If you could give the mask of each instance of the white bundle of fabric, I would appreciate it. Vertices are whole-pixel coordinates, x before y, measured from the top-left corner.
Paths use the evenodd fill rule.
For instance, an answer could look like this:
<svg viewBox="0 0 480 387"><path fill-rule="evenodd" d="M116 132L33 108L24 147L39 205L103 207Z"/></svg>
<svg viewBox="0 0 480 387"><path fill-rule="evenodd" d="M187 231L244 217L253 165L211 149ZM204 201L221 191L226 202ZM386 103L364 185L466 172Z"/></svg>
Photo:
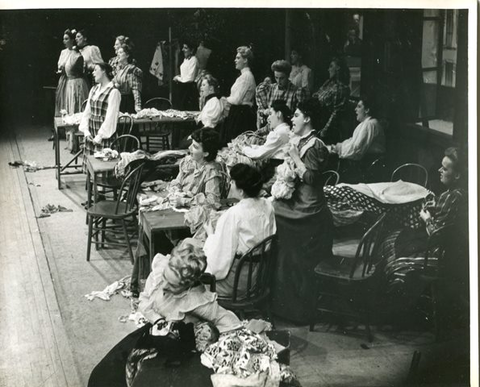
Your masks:
<svg viewBox="0 0 480 387"><path fill-rule="evenodd" d="M283 163L276 168L276 180L272 187L271 192L272 196L276 199L289 199L291 198L295 188L295 182L296 178L295 169L295 165L293 161L290 157L287 157Z"/></svg>

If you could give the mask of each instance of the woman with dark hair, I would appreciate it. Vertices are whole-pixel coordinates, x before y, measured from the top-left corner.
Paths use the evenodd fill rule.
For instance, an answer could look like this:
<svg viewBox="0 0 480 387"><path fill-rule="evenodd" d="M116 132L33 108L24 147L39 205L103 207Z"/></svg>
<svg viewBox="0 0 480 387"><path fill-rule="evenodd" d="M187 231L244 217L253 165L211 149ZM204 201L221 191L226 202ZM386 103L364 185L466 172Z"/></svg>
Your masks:
<svg viewBox="0 0 480 387"><path fill-rule="evenodd" d="M129 44L132 48L132 43L130 42L128 37L125 37L124 35L120 35L115 38L114 46L113 47L115 52L115 56L110 59L108 63L111 67L112 67L114 76L116 75L118 63L118 59L117 50L124 44Z"/></svg>
<svg viewBox="0 0 480 387"><path fill-rule="evenodd" d="M329 74L329 78L313 96L320 102L321 110L321 119L316 129L320 137L330 144L335 143L341 140L340 135L340 116L344 110L350 94L350 73L345 61L337 57L333 58L328 69Z"/></svg>
<svg viewBox="0 0 480 387"><path fill-rule="evenodd" d="M362 96L355 109L356 117L360 123L355 129L351 138L331 146L330 150L338 155L340 159L357 160L361 160L368 156L375 158L384 153L385 153L385 138L383 129L379 122L375 117L375 110L371 100L366 96Z"/></svg>
<svg viewBox="0 0 480 387"><path fill-rule="evenodd" d="M194 44L184 40L182 47L182 51L184 56L184 60L180 66L180 75L176 75L173 80L176 84L176 94L173 101L174 107L179 110L195 111L199 111L198 97L198 93L195 81L198 70L198 61L195 55L196 48Z"/></svg>
<svg viewBox="0 0 480 387"><path fill-rule="evenodd" d="M222 100L219 93L220 89L218 80L211 75L209 73L203 77L200 88L200 98L203 103L200 114L196 119L197 124L201 124L205 127L215 128L224 118L225 112L225 105Z"/></svg>
<svg viewBox="0 0 480 387"><path fill-rule="evenodd" d="M206 271L216 276L216 290L219 296L232 296L236 268L239 261L234 258L245 253L264 239L276 232L276 227L273 207L270 201L259 197L263 184L261 173L255 168L245 164L235 164L230 171L231 181L230 196L240 200L236 205L230 208L219 218L214 233L211 227L204 225L208 236L203 247L207 260L207 267ZM246 275L240 278L238 296L242 295L248 285Z"/></svg>
<svg viewBox="0 0 480 387"><path fill-rule="evenodd" d="M120 107L120 111L124 113L134 113L142 110L141 101L142 82L143 74L142 70L135 66L131 47L127 44L122 44L117 50L117 55L118 61L117 68L117 72L113 79L114 86L120 91L122 98Z"/></svg>
<svg viewBox="0 0 480 387"><path fill-rule="evenodd" d="M257 145L245 146L242 151L247 156L253 159L264 159L269 158L284 159L287 153L286 145L288 144L290 138L291 128L291 112L284 100L274 100L270 109L270 113L268 117L269 127L274 129L269 132L263 145Z"/></svg>
<svg viewBox="0 0 480 387"><path fill-rule="evenodd" d="M96 63L103 63L103 61L100 50L97 46L91 45L88 42L88 35L86 29L81 29L76 34L76 42L80 52L84 59L84 66L88 73L93 71Z"/></svg>
<svg viewBox="0 0 480 387"><path fill-rule="evenodd" d="M314 269L320 260L330 257L332 253L333 233L333 221L323 193L323 185L322 172L325 170L328 158L328 150L322 141L316 137L314 128L317 123L317 116L319 112L318 101L311 99L299 104L292 120L294 133L298 138L298 145L291 144L289 154L295 166L296 181L295 188L290 199L277 199L273 202L278 229L278 244L277 269L273 291L273 309L275 313L283 318L300 323L307 323L311 321L316 299Z"/></svg>
<svg viewBox="0 0 480 387"><path fill-rule="evenodd" d="M244 132L256 129L256 117L253 108L256 86L254 77L250 69L254 57L251 48L245 46L237 47L237 53L234 61L236 69L240 71L240 75L236 80L231 89L229 98L227 96L227 102L229 106L229 112L222 129L221 138L221 143L223 147L229 142L240 134Z"/></svg>
<svg viewBox="0 0 480 387"><path fill-rule="evenodd" d="M191 136L192 142L189 148L189 155L184 158L180 163L178 176L170 183L170 187L176 187L181 191L189 194L188 197L180 198L176 198L173 204L177 207L184 207L189 205L196 194L203 193L208 203L214 206L218 205L220 201L220 189L222 177L221 172L221 166L215 161L219 147L219 141L218 134L214 129L208 128L202 128L193 132Z"/></svg>
<svg viewBox="0 0 480 387"><path fill-rule="evenodd" d="M113 77L111 66L103 62L95 64L93 74L96 85L91 89L85 109L78 129L83 132L85 136L85 154L91 154L109 146L116 131L119 109L121 98L120 92L116 89L111 81Z"/></svg>
<svg viewBox="0 0 480 387"><path fill-rule="evenodd" d="M55 116L60 116L63 110L69 115L81 112L82 104L84 100L88 98L89 88L84 71L84 62L83 58L74 45L75 41L75 30L66 29L63 36L63 42L66 48L61 52L58 64L58 72L60 77L56 91ZM75 146L73 141L74 137L71 131L67 135L68 147L72 152L76 152Z"/></svg>

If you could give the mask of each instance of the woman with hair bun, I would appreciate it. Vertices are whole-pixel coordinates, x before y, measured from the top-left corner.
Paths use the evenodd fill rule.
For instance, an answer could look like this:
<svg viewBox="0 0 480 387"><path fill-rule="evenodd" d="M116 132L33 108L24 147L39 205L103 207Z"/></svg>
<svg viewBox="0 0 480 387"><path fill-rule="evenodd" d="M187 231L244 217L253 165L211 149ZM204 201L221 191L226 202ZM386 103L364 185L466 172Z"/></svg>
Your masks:
<svg viewBox="0 0 480 387"><path fill-rule="evenodd" d="M78 48L84 59L84 65L85 69L89 72L93 71L96 63L101 63L103 61L100 50L97 46L88 44L88 35L86 29L82 29L77 32L75 37Z"/></svg>
<svg viewBox="0 0 480 387"><path fill-rule="evenodd" d="M85 135L85 154L91 154L109 146L116 131L119 109L121 98L120 92L116 89L111 81L113 77L111 66L103 62L95 64L93 73L94 79L97 84L91 89L79 128Z"/></svg>
<svg viewBox="0 0 480 387"><path fill-rule="evenodd" d="M131 47L128 43L128 38L125 39L127 43L120 46L117 50L117 72L113 79L113 84L120 92L122 97L121 100L120 111L124 113L137 113L142 110L141 101L142 82L143 74L142 70L135 66Z"/></svg>
<svg viewBox="0 0 480 387"><path fill-rule="evenodd" d="M82 103L88 97L89 89L84 72L84 60L82 56L75 47L75 30L66 29L63 35L63 42L66 48L61 52L58 64L58 69L57 73L61 73L56 92L55 116L60 116L63 109L69 115L81 112ZM68 147L72 152L75 151L73 141L72 133L68 133Z"/></svg>
<svg viewBox="0 0 480 387"><path fill-rule="evenodd" d="M229 112L222 129L221 138L222 145L225 145L240 134L247 131L256 130L256 116L253 108L256 86L254 77L250 69L254 57L251 48L245 46L237 47L237 53L234 61L236 69L240 71L240 75L236 80L231 89L230 96L226 98L229 105Z"/></svg>
<svg viewBox="0 0 480 387"><path fill-rule="evenodd" d="M318 102L312 99L299 103L292 120L293 126L292 130L298 139L297 145L291 144L289 154L295 166L294 172L296 176L295 189L290 199L277 199L273 202L278 229L278 251L277 264L273 292L273 309L274 313L285 319L300 323L310 323L315 309L315 280L314 269L320 260L329 258L332 254L333 234L333 221L323 193L323 182L322 173L326 168L329 153L324 143L316 137L314 128L317 124L319 109Z"/></svg>
<svg viewBox="0 0 480 387"><path fill-rule="evenodd" d="M286 151L285 147L289 142L291 130L291 112L284 100L276 100L271 103L270 113L268 117L269 126L274 129L267 134L265 143L259 146L257 145L246 146L243 148L243 152L246 156L256 160L269 158L280 159L284 159L286 155Z"/></svg>
<svg viewBox="0 0 480 387"><path fill-rule="evenodd" d="M203 127L215 128L224 118L225 111L224 100L226 99L220 97L218 80L208 73L207 75L203 76L200 88L200 98L203 103L200 114L196 119L198 124L203 124Z"/></svg>
<svg viewBox="0 0 480 387"><path fill-rule="evenodd" d="M276 232L276 226L274 212L271 202L264 198L259 197L263 184L263 180L259 171L255 168L245 164L235 164L230 171L231 182L230 196L240 200L236 205L228 209L218 220L215 233L209 225L204 225L208 236L203 248L207 259L207 267L206 271L216 276L216 290L219 295L227 297L232 295L236 269L238 262L235 258L245 253L264 239ZM246 271L240 278L238 292L239 297L246 291L247 285Z"/></svg>
<svg viewBox="0 0 480 387"><path fill-rule="evenodd" d="M126 44L126 40L130 39L124 35L120 35L115 38L114 46L113 47L115 52L115 56L110 59L108 63L112 68L113 70L113 75L115 76L117 71L118 61L118 57L117 52L120 47L124 44ZM132 45L131 43L130 41L130 45Z"/></svg>

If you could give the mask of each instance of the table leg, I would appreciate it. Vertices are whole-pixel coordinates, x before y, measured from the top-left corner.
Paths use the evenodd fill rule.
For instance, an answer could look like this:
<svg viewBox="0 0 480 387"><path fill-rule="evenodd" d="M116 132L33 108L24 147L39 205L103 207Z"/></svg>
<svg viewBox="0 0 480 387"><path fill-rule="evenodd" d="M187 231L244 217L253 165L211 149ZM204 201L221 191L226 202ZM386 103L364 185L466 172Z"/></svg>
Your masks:
<svg viewBox="0 0 480 387"><path fill-rule="evenodd" d="M55 128L54 131L55 152L55 156L56 174L59 191L61 188L61 172L60 151L60 143L59 139L58 128Z"/></svg>
<svg viewBox="0 0 480 387"><path fill-rule="evenodd" d="M151 270L153 258L154 258L154 253L155 249L154 242L154 235L150 235L149 246L149 250L150 266L150 270Z"/></svg>
<svg viewBox="0 0 480 387"><path fill-rule="evenodd" d="M94 172L93 177L94 194L94 203L97 203L98 201L98 191L96 175Z"/></svg>

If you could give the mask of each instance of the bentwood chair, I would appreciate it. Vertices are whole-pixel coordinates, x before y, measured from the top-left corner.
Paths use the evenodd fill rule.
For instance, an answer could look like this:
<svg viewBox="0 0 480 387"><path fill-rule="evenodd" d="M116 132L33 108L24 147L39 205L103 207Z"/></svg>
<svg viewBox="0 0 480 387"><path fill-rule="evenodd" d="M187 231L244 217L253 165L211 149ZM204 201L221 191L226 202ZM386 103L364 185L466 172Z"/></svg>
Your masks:
<svg viewBox="0 0 480 387"><path fill-rule="evenodd" d="M386 214L384 212L369 229L363 235L358 245L354 258L334 255L321 261L315 268L314 273L317 279L317 297L316 312L337 316L338 320L342 321L341 317L347 316L363 320L366 328L367 338L371 342L373 338L370 328L370 317L371 301L375 288L375 267L379 260L377 252L381 241ZM310 331L314 331L315 320L310 323Z"/></svg>
<svg viewBox="0 0 480 387"><path fill-rule="evenodd" d="M340 177L339 173L337 171L333 170L328 170L322 173L325 187L326 186L334 186L338 184Z"/></svg>
<svg viewBox="0 0 480 387"><path fill-rule="evenodd" d="M264 311L271 322L273 323L273 318L270 311L271 285L273 278L276 254L276 235L275 234L266 238L240 257L234 260L238 261L235 273L233 289L233 293L231 297L219 297L218 301L221 306L237 313L243 320L247 311L256 310ZM242 287L246 284L246 290Z"/></svg>
<svg viewBox="0 0 480 387"><path fill-rule="evenodd" d="M149 127L144 127L141 134L146 137L146 150L150 153L150 147L160 148L162 150L167 150L171 149L169 137L171 133L171 129L168 124L157 123L153 129ZM165 98L160 97L156 97L149 100L144 104L144 108L154 108L158 110L167 110L172 108L172 104L170 100Z"/></svg>
<svg viewBox="0 0 480 387"><path fill-rule="evenodd" d="M428 181L428 171L421 165L414 163L407 163L400 166L394 170L391 176L391 181L394 182L400 180L407 182L415 183L420 185L426 188Z"/></svg>
<svg viewBox="0 0 480 387"><path fill-rule="evenodd" d="M141 175L143 168L143 162L130 172L123 181L120 188L120 192L116 200L109 200L101 201L92 205L87 211L88 227L87 257L87 261L90 261L91 244L94 243L98 249L99 245L103 249L104 245L123 246L127 247L132 264L134 262L134 258L129 234L126 221L131 218L134 222L137 212L136 197L140 184ZM121 227L125 243L113 238L107 239L106 234L115 233ZM112 224L107 225L107 220L111 220Z"/></svg>
<svg viewBox="0 0 480 387"><path fill-rule="evenodd" d="M117 124L116 133L117 138L126 134L131 134L133 128L134 120L130 115L126 114L123 114L119 116Z"/></svg>

